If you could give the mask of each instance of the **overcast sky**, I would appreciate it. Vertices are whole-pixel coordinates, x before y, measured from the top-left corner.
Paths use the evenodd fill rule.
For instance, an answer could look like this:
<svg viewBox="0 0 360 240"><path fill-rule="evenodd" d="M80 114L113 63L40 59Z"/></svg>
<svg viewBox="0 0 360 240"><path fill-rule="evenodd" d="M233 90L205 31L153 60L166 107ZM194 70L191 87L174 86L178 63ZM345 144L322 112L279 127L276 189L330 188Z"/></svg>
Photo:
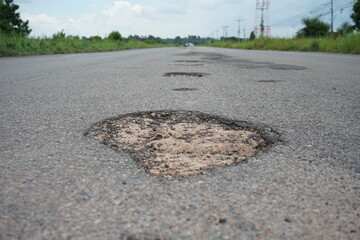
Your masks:
<svg viewBox="0 0 360 240"><path fill-rule="evenodd" d="M14 2L19 5L22 19L30 20L31 36L50 36L54 33L63 30L67 34L83 36L91 36L98 35L104 37L113 30L118 30L123 36L134 35L152 35L164 38L184 37L190 35L198 35L204 37L220 37L224 34L222 26L228 26L228 36L237 36L238 26L237 19L241 19L241 37L245 33L247 37L254 28L256 20L256 0L15 0ZM330 0L271 0L268 12L272 37L292 37L301 27L301 18L305 16L314 16L328 13L330 9ZM334 0L335 18L335 29L343 22L350 21L351 8L353 0ZM323 21L330 22L330 14L321 17Z"/></svg>

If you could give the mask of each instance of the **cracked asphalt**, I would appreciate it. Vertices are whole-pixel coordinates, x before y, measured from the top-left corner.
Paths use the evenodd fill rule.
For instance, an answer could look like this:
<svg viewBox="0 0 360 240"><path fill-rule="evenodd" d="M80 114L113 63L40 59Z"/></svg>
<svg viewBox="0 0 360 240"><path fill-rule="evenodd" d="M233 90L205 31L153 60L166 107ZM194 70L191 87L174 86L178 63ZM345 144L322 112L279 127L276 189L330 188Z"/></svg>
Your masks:
<svg viewBox="0 0 360 240"><path fill-rule="evenodd" d="M360 146L360 110L360 56L335 54L264 51L250 51L197 47L184 48L167 48L98 53L9 58L0 58L0 239L146 239L150 240L161 239L359 239L360 233ZM248 159L248 163L220 168L187 178L168 180L149 175L135 164L130 154L114 151L97 140L84 135L91 126L106 119L129 113L160 110L178 110L195 111L258 125L280 134L280 140L265 152ZM173 72L202 73L202 77L163 76ZM174 91L174 89L196 89L196 91Z"/></svg>

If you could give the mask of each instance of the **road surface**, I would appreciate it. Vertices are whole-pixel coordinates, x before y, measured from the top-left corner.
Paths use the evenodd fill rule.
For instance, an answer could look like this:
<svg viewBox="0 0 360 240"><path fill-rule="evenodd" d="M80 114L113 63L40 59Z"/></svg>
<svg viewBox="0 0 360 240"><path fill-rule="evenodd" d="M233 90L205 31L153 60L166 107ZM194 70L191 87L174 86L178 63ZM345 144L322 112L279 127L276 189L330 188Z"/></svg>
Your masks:
<svg viewBox="0 0 360 240"><path fill-rule="evenodd" d="M212 48L181 47L98 53L9 58L0 58L0 239L232 239L359 239L360 233L360 146L360 110L360 56L335 54L232 50ZM247 164L218 168L203 174L183 179L167 180L151 176L137 166L129 154L115 151L83 134L94 124L105 119L128 113L154 110L181 110L196 111L265 126L279 133L282 139L266 152L249 159ZM204 77L163 76L173 72L205 73ZM173 91L188 88L194 91Z"/></svg>

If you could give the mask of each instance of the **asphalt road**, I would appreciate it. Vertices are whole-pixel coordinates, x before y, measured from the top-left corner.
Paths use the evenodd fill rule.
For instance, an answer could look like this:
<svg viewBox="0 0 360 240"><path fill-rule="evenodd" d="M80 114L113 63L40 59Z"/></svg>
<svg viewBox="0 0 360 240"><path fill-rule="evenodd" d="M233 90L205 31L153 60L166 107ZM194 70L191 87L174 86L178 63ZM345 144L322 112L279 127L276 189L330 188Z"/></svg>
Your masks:
<svg viewBox="0 0 360 240"><path fill-rule="evenodd" d="M252 51L191 47L136 50L118 52L9 58L0 58L0 239L251 239L359 239L360 235L360 146L360 110L360 56L334 54ZM129 154L117 152L83 134L94 124L105 119L127 113L152 110L190 110L248 122L273 129L281 135L281 141L265 152L248 160L247 164L221 168L185 179L165 180L149 175L136 165ZM163 76L169 72L198 72L207 74L200 78L174 77ZM195 91L172 91L177 88L195 88Z"/></svg>

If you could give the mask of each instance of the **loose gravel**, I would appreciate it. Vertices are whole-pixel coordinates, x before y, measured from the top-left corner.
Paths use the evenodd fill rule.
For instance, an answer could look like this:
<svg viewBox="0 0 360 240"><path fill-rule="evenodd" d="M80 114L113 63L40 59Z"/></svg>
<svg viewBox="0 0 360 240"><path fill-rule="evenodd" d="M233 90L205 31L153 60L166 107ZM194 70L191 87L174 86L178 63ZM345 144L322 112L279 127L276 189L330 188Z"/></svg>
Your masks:
<svg viewBox="0 0 360 240"><path fill-rule="evenodd" d="M130 114L115 119L107 120L100 124L95 126L92 135L111 148L132 153L139 165L152 175L167 178L186 177L206 171L215 167L232 165L244 162L250 157L266 149L268 143L256 130L243 127L244 123L238 124L232 121L216 117L198 113L183 111L162 111L160 112L150 112Z"/></svg>

